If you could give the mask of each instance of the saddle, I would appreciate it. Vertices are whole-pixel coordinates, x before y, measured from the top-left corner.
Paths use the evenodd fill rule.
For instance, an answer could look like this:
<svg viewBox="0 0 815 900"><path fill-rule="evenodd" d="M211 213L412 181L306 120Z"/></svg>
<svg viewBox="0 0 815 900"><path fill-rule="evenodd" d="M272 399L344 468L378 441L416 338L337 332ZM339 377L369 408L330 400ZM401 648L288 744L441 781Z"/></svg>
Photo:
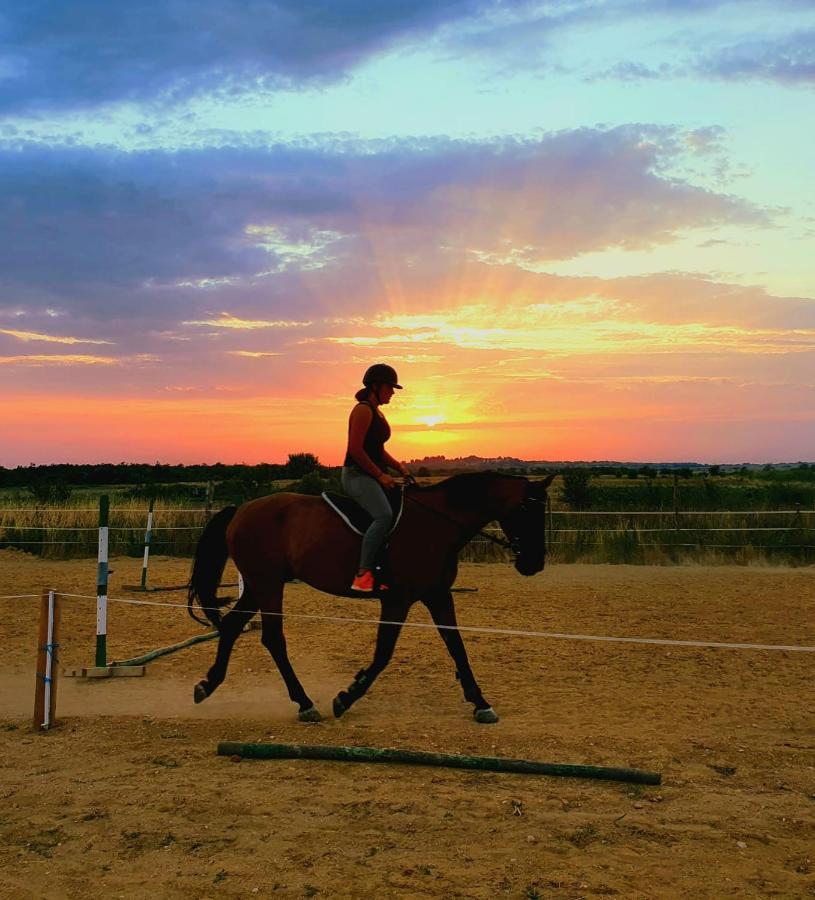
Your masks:
<svg viewBox="0 0 815 900"><path fill-rule="evenodd" d="M321 497L333 509L352 531L361 536L365 533L372 520L370 514L357 504L352 498L332 492L323 492ZM387 540L380 549L374 562L373 570L375 585L373 596L380 596L380 585L394 585L387 557L388 545ZM401 518L404 501L404 494L401 488L385 491L393 516L393 521L389 535L393 534Z"/></svg>
<svg viewBox="0 0 815 900"><path fill-rule="evenodd" d="M373 518L350 497L332 492L323 492L321 496L326 503L333 509L352 531L359 535L364 535ZM392 535L396 529L401 518L404 502L404 495L401 487L391 490L386 490L385 494L391 506L393 521L389 534Z"/></svg>

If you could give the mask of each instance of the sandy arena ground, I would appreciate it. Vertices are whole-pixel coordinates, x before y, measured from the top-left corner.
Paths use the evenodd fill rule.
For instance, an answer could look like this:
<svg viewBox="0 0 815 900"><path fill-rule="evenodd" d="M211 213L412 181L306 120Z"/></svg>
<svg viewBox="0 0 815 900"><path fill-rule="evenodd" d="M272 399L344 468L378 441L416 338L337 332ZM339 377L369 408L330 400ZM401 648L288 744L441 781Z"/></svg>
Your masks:
<svg viewBox="0 0 815 900"><path fill-rule="evenodd" d="M14 898L387 897L689 897L815 897L815 654L594 643L497 635L464 635L481 688L502 718L497 726L476 725L462 699L442 643L433 630L405 629L392 664L369 693L341 720L301 725L256 631L240 638L226 683L202 706L193 706L190 689L211 663L215 644L205 643L149 665L147 677L98 681L62 680L59 687L59 727L46 735L31 731L36 633L35 600L1 600L3 657L0 676L0 896ZM458 583L480 589L457 599L461 624L581 633L815 646L815 569L559 566L526 580L504 565L464 565ZM317 762L236 762L214 755L218 740L252 740L394 747L642 768L663 772L663 787L431 769ZM322 712L372 654L374 627L291 619L287 624L290 658ZM109 656L122 658L197 634L199 628L177 609L110 604ZM95 594L94 561L42 562L17 551L0 551L0 595L36 592L50 584L65 592ZM92 664L96 602L69 599L64 610L61 659L66 667ZM375 617L377 605L325 597L296 584L287 592L289 612ZM121 586L139 581L140 560L114 559L110 595L127 597ZM188 574L186 561L152 560L153 583L181 583ZM181 603L182 594L158 595L150 600ZM430 621L424 609L415 608L410 621Z"/></svg>

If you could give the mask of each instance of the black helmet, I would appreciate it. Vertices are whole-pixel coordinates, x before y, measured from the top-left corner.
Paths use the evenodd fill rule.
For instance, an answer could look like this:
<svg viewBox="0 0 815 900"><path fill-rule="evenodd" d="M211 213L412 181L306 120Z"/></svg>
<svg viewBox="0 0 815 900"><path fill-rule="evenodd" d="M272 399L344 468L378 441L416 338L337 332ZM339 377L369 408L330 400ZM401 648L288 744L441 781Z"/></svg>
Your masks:
<svg viewBox="0 0 815 900"><path fill-rule="evenodd" d="M374 384L386 384L390 385L396 389L402 389L402 387L398 382L398 376L394 368L388 365L380 363L370 366L365 373L363 377L363 385L369 387Z"/></svg>

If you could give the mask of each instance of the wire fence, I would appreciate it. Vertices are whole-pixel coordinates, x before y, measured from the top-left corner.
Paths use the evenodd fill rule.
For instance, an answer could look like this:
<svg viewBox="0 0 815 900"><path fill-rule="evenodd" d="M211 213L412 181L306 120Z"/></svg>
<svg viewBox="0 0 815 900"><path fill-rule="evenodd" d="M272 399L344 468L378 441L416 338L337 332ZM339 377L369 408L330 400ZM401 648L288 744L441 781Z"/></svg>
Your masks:
<svg viewBox="0 0 815 900"><path fill-rule="evenodd" d="M644 564L667 564L688 561L746 563L763 560L778 564L806 565L815 562L815 510L793 509L775 510L702 511L652 510L613 512L550 510L547 514L547 542L550 562L598 562ZM15 549L53 559L95 557L98 549L98 509L65 506L0 508L0 549ZM191 557L198 541L209 510L203 508L162 507L155 509L150 544L151 554L175 557ZM131 505L110 510L110 555L138 557L144 553L147 507ZM460 552L461 561L488 562L509 560L509 553L483 537L477 537ZM495 522L487 530L499 532Z"/></svg>

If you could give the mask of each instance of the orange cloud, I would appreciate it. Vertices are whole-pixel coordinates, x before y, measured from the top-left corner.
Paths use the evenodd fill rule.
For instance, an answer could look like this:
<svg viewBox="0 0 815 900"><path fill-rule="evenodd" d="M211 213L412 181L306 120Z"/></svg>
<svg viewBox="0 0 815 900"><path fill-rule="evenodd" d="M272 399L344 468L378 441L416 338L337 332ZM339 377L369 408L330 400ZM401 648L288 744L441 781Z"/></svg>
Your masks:
<svg viewBox="0 0 815 900"><path fill-rule="evenodd" d="M65 344L71 345L76 344L87 344L108 345L114 342L106 340L51 335L34 332L23 331L7 329L0 329L0 334L8 335L24 342L37 341Z"/></svg>

